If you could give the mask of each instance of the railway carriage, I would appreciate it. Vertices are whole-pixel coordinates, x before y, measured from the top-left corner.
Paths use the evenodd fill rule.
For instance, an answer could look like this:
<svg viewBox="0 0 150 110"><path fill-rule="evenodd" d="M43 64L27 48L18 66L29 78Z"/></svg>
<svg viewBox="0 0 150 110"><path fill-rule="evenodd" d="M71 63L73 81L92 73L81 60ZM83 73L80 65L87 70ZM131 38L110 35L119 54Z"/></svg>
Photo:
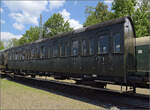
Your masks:
<svg viewBox="0 0 150 110"><path fill-rule="evenodd" d="M150 83L150 78L149 80L150 72L150 36L148 37L136 38L136 63L137 67L136 71L137 70L134 75L133 77L137 76L139 80L142 80L137 82L142 82L140 85L144 85L142 83L147 82L149 85Z"/></svg>
<svg viewBox="0 0 150 110"><path fill-rule="evenodd" d="M36 75L44 75L53 76L60 79L73 79L77 80L79 79L83 81L98 81L102 82L105 81L106 83L111 82L118 84L122 84L134 86L138 86L136 82L141 80L137 80L136 75L133 82L132 76L136 73L135 38L135 33L133 23L130 17L123 17L115 20L107 21L102 23L76 30L70 32L57 35L52 38L40 40L32 43L17 47L14 47L7 50L5 57L7 64L5 62L5 65L9 71L12 71L16 73L35 76ZM145 86L147 79L144 83Z"/></svg>
<svg viewBox="0 0 150 110"><path fill-rule="evenodd" d="M4 51L6 50L1 50L0 53L0 69L3 70L7 67L4 66L4 59L5 61L4 56Z"/></svg>

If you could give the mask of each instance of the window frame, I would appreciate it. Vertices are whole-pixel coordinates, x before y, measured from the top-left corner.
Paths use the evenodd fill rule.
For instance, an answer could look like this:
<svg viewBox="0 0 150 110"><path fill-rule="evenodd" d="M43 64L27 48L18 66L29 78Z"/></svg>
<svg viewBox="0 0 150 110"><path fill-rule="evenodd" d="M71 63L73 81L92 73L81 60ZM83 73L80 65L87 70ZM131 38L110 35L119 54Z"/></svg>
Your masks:
<svg viewBox="0 0 150 110"><path fill-rule="evenodd" d="M57 43L54 45L53 44L52 51L52 57L59 57L59 47ZM57 53L56 56L54 52L56 51L54 51L57 47Z"/></svg>
<svg viewBox="0 0 150 110"><path fill-rule="evenodd" d="M71 56L72 52L70 51L72 51L71 47L72 43L71 45L70 40L66 40L65 43L65 57L67 57Z"/></svg>
<svg viewBox="0 0 150 110"><path fill-rule="evenodd" d="M66 52L65 43L62 41L60 44L60 50L59 54L60 52L60 57L65 57L66 56Z"/></svg>
<svg viewBox="0 0 150 110"><path fill-rule="evenodd" d="M51 51L52 47L52 46L49 45L47 48L48 49L47 54L48 54L48 58L51 58L52 56L52 49Z"/></svg>
<svg viewBox="0 0 150 110"><path fill-rule="evenodd" d="M121 40L123 40L121 36L122 36L121 32L114 32L112 35L112 45L113 49L112 47L112 53L117 54L122 54L123 53L123 49L122 44L123 46L123 41ZM117 34L120 34L120 51L118 52L115 51L115 47L116 47L114 42L115 38L114 36Z"/></svg>
<svg viewBox="0 0 150 110"><path fill-rule="evenodd" d="M109 33L102 33L104 34L100 34L98 37L97 48L97 54L100 55L109 54L110 52L110 37ZM107 46L107 50L105 53L103 49L105 45L106 43L106 41L104 42L104 38L105 40L107 37L107 44L106 48ZM105 43L104 44L104 45L102 44L101 46L101 42L100 44L101 40ZM102 45L102 53L101 51L101 47Z"/></svg>
<svg viewBox="0 0 150 110"><path fill-rule="evenodd" d="M89 43L87 39L82 39L81 42L81 56L88 56L89 54ZM83 41L85 41L86 53L84 53Z"/></svg>
<svg viewBox="0 0 150 110"><path fill-rule="evenodd" d="M71 46L71 56L75 57L80 55L78 54L80 53L79 50L79 40L77 39L72 39ZM77 47L77 54L74 55L73 52L73 42L74 42L77 41L78 42Z"/></svg>
<svg viewBox="0 0 150 110"><path fill-rule="evenodd" d="M88 44L89 52L89 56L91 56L95 55L95 51L96 53L95 48L95 38L91 38L87 41L89 41ZM91 41L93 41L93 52L92 55L90 50L92 45L90 44L92 44Z"/></svg>

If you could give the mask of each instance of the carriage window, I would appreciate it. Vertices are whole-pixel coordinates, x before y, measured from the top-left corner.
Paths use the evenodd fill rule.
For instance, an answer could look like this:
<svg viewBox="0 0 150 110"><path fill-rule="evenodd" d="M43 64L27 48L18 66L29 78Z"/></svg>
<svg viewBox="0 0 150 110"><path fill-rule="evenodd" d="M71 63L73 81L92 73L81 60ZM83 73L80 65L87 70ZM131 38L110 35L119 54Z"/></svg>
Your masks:
<svg viewBox="0 0 150 110"><path fill-rule="evenodd" d="M89 53L90 55L94 55L94 39L91 39L89 42Z"/></svg>
<svg viewBox="0 0 150 110"><path fill-rule="evenodd" d="M65 54L66 56L70 56L70 46L69 42L66 42L65 49Z"/></svg>
<svg viewBox="0 0 150 110"><path fill-rule="evenodd" d="M64 42L60 47L60 54L61 56L65 56L65 47Z"/></svg>
<svg viewBox="0 0 150 110"><path fill-rule="evenodd" d="M37 55L37 48L35 48L34 51L34 58L35 58L39 57Z"/></svg>
<svg viewBox="0 0 150 110"><path fill-rule="evenodd" d="M52 57L51 56L51 48L49 46L48 51L48 58Z"/></svg>
<svg viewBox="0 0 150 110"><path fill-rule="evenodd" d="M31 58L31 50L29 50L29 61Z"/></svg>
<svg viewBox="0 0 150 110"><path fill-rule="evenodd" d="M88 51L88 49L86 40L83 40L82 43L82 55L85 56L87 55Z"/></svg>
<svg viewBox="0 0 150 110"><path fill-rule="evenodd" d="M21 53L19 51L18 55L18 57L19 55L18 60L21 60Z"/></svg>
<svg viewBox="0 0 150 110"><path fill-rule="evenodd" d="M34 58L37 58L37 53L36 55L37 51L37 48L34 48Z"/></svg>
<svg viewBox="0 0 150 110"><path fill-rule="evenodd" d="M73 41L72 44L72 54L73 56L77 56L78 54L78 48L79 42L77 41Z"/></svg>
<svg viewBox="0 0 150 110"><path fill-rule="evenodd" d="M121 37L119 33L118 33L114 35L113 41L113 45L114 53L120 53L121 51Z"/></svg>
<svg viewBox="0 0 150 110"><path fill-rule="evenodd" d="M40 58L40 50L38 46L37 53L37 58Z"/></svg>
<svg viewBox="0 0 150 110"><path fill-rule="evenodd" d="M20 60L20 55L18 51L17 56L17 60Z"/></svg>
<svg viewBox="0 0 150 110"><path fill-rule="evenodd" d="M45 53L45 47L42 46L41 49L40 54L40 58L44 58L45 56L44 57Z"/></svg>
<svg viewBox="0 0 150 110"><path fill-rule="evenodd" d="M46 47L44 47L43 50L43 58L46 58Z"/></svg>
<svg viewBox="0 0 150 110"><path fill-rule="evenodd" d="M46 46L45 49L45 58L48 58L48 50Z"/></svg>
<svg viewBox="0 0 150 110"><path fill-rule="evenodd" d="M53 57L57 57L59 53L58 46L55 45L53 48Z"/></svg>
<svg viewBox="0 0 150 110"><path fill-rule="evenodd" d="M98 41L98 54L101 54L108 53L108 51L109 41L108 36L101 36Z"/></svg>
<svg viewBox="0 0 150 110"><path fill-rule="evenodd" d="M15 56L15 60L19 59L18 58L18 54L16 52Z"/></svg>
<svg viewBox="0 0 150 110"><path fill-rule="evenodd" d="M35 58L34 57L34 47L31 51L31 59Z"/></svg>
<svg viewBox="0 0 150 110"><path fill-rule="evenodd" d="M22 56L22 60L24 60L25 59L25 55L23 50Z"/></svg>
<svg viewBox="0 0 150 110"><path fill-rule="evenodd" d="M21 60L23 60L23 52L21 55Z"/></svg>

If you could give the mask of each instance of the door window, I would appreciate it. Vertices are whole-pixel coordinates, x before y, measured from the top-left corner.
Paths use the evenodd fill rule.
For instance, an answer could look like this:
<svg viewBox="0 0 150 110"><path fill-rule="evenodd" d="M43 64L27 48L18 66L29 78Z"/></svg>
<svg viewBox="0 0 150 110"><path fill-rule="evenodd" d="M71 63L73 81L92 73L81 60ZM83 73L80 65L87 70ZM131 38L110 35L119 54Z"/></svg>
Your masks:
<svg viewBox="0 0 150 110"><path fill-rule="evenodd" d="M61 56L65 56L65 47L64 42L60 47L60 54Z"/></svg>
<svg viewBox="0 0 150 110"><path fill-rule="evenodd" d="M56 44L53 48L53 57L57 57L59 53L59 49L57 45Z"/></svg>
<svg viewBox="0 0 150 110"><path fill-rule="evenodd" d="M77 56L78 54L79 42L76 40L72 42L72 54L73 56Z"/></svg>
<svg viewBox="0 0 150 110"><path fill-rule="evenodd" d="M114 53L120 53L121 51L121 37L120 33L118 33L114 35L113 38L113 45Z"/></svg>
<svg viewBox="0 0 150 110"><path fill-rule="evenodd" d="M85 39L84 41L83 39L82 44L82 55L85 56L87 55L88 51L88 46L87 48L88 45Z"/></svg>
<svg viewBox="0 0 150 110"><path fill-rule="evenodd" d="M90 55L94 55L94 39L91 39L89 42L89 53Z"/></svg>
<svg viewBox="0 0 150 110"><path fill-rule="evenodd" d="M51 49L52 48L48 47L48 58L52 57L51 56Z"/></svg>
<svg viewBox="0 0 150 110"><path fill-rule="evenodd" d="M98 40L98 54L103 54L108 53L109 47L109 40L108 36L100 36L100 38Z"/></svg>
<svg viewBox="0 0 150 110"><path fill-rule="evenodd" d="M70 56L70 42L68 42L70 41L66 42L65 47L65 54L66 56Z"/></svg>

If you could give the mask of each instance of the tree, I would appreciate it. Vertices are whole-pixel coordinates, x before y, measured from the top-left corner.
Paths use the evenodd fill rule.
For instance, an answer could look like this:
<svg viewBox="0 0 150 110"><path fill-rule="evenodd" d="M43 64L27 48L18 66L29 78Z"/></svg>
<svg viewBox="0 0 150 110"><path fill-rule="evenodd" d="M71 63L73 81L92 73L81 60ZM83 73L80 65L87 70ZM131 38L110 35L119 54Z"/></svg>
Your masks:
<svg viewBox="0 0 150 110"><path fill-rule="evenodd" d="M72 30L74 29L70 28L70 25L68 21L64 21L64 19L61 14L57 13L59 14L55 14L52 16L45 22L44 27L44 37L51 37L57 34L71 31Z"/></svg>
<svg viewBox="0 0 150 110"><path fill-rule="evenodd" d="M84 22L84 26L87 26L95 24L106 21L110 19L112 19L112 12L108 11L108 6L106 5L102 2L98 2L97 6L95 7L88 7L86 8L86 12L84 13L88 14L88 16L85 23Z"/></svg>
<svg viewBox="0 0 150 110"><path fill-rule="evenodd" d="M85 23L84 22L84 26L88 26L94 24L106 21L108 20L117 18L127 16L131 16L131 17L133 20L134 25L137 38L138 37L146 36L150 35L150 0L114 0L112 4L112 8L111 12L109 12L107 7L103 2L99 2L95 8L93 7L88 7L86 10L86 14L88 14L88 16Z"/></svg>
<svg viewBox="0 0 150 110"><path fill-rule="evenodd" d="M133 18L132 16L134 24L136 32L136 35L137 37L148 36L150 35L150 8L148 4L148 1L150 4L150 0L143 0L139 6L138 5L137 11L136 9Z"/></svg>
<svg viewBox="0 0 150 110"><path fill-rule="evenodd" d="M13 39L9 40L7 48L14 47L18 46L19 44L18 39L15 38L11 38Z"/></svg>
<svg viewBox="0 0 150 110"><path fill-rule="evenodd" d="M46 37L52 36L57 34L59 33L68 32L74 29L70 28L69 22L67 21L65 22L61 14L55 14L50 18L48 19L44 25L44 29L43 36ZM39 39L40 29L39 27L33 27L31 26L29 30L27 30L19 40L15 39L12 39L10 42L10 46L16 46L23 45L27 43L33 42ZM46 31L46 29L49 29L51 32L47 34Z"/></svg>
<svg viewBox="0 0 150 110"><path fill-rule="evenodd" d="M31 25L30 29L25 32L26 33L22 35L24 36L20 39L19 38L19 42L21 45L24 41L26 43L33 42L39 39L40 30L39 27L32 27Z"/></svg>
<svg viewBox="0 0 150 110"><path fill-rule="evenodd" d="M15 39L14 38L12 44L15 44L12 46L16 46L17 44L17 46L26 44L27 43L33 42L39 39L39 35L40 31L39 27L32 27L31 25L30 29L25 32L25 34L23 34L23 35L19 40Z"/></svg>
<svg viewBox="0 0 150 110"><path fill-rule="evenodd" d="M150 19L149 21L150 13L150 8L148 4L149 4L150 0L141 0L140 2L135 0L114 0L113 4L112 5L112 9L114 12L113 17L116 18L126 16L130 16L132 17L135 28L136 36L139 37L150 35Z"/></svg>
<svg viewBox="0 0 150 110"><path fill-rule="evenodd" d="M137 4L136 0L114 0L112 4L112 9L114 12L113 17L116 18L126 16L132 16L134 13L136 4Z"/></svg>
<svg viewBox="0 0 150 110"><path fill-rule="evenodd" d="M4 45L2 41L0 41L0 50L4 49Z"/></svg>

